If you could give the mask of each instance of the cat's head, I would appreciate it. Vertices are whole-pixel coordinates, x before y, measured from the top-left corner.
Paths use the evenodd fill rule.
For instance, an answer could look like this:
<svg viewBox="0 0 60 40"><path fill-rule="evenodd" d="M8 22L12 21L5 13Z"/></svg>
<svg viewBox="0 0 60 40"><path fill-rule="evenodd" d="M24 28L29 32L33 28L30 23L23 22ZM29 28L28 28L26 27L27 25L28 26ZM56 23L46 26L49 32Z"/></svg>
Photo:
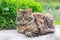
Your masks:
<svg viewBox="0 0 60 40"><path fill-rule="evenodd" d="M28 10L18 10L17 17L17 21L18 21L20 25L25 25L32 21L33 19L31 15L32 14L32 10L30 9Z"/></svg>

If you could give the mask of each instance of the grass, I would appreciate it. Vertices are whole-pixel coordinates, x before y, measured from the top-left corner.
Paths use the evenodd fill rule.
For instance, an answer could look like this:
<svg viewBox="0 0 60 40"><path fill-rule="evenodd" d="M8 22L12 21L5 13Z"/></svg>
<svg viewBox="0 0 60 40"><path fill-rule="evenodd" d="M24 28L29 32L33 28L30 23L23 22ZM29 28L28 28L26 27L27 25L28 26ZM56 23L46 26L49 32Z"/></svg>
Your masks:
<svg viewBox="0 0 60 40"><path fill-rule="evenodd" d="M54 22L56 25L60 25L60 21L56 21Z"/></svg>

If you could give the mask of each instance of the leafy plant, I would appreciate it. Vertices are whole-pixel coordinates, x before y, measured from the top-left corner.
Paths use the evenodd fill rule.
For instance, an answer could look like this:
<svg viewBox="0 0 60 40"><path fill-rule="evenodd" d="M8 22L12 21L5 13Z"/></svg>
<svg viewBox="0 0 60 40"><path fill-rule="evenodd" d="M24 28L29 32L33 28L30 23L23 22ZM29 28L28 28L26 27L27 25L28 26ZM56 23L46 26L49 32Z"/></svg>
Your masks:
<svg viewBox="0 0 60 40"><path fill-rule="evenodd" d="M34 1L35 0L19 0L18 3L18 8L23 9L27 9L32 8L33 12L42 12L42 8L40 4L39 3Z"/></svg>
<svg viewBox="0 0 60 40"><path fill-rule="evenodd" d="M6 28L7 29L16 28L16 21L17 9L27 9L32 8L33 12L42 12L42 8L40 4L39 3L34 1L35 0L0 0L0 28Z"/></svg>

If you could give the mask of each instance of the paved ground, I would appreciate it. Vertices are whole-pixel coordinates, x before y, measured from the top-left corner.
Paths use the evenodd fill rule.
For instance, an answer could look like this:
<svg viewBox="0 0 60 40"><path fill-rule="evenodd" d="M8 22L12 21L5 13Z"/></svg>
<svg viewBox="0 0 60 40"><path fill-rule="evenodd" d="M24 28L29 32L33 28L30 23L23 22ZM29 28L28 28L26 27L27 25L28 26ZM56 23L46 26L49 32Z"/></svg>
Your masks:
<svg viewBox="0 0 60 40"><path fill-rule="evenodd" d="M29 38L27 37L23 34L18 33L17 30L0 30L0 40L60 40L60 26L58 25L56 25L55 28L55 33L53 34L43 35L45 36L33 37Z"/></svg>

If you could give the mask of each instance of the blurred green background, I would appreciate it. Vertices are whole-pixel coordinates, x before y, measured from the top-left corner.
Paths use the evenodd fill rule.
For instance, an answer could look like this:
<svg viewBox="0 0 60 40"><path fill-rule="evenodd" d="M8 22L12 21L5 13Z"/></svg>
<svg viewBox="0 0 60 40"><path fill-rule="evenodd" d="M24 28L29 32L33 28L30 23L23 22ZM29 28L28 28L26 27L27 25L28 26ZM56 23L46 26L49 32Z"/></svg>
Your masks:
<svg viewBox="0 0 60 40"><path fill-rule="evenodd" d="M52 14L52 15L54 19L52 20L54 20L54 24L59 25L60 25L60 0L0 0L0 29L7 29L16 28L16 20L17 10L20 9L27 9L32 8L32 11L35 12L49 13Z"/></svg>
<svg viewBox="0 0 60 40"><path fill-rule="evenodd" d="M60 25L60 0L35 0L40 3L44 9L43 11L44 13L48 13L52 14L52 15L54 19L54 23L58 25Z"/></svg>

